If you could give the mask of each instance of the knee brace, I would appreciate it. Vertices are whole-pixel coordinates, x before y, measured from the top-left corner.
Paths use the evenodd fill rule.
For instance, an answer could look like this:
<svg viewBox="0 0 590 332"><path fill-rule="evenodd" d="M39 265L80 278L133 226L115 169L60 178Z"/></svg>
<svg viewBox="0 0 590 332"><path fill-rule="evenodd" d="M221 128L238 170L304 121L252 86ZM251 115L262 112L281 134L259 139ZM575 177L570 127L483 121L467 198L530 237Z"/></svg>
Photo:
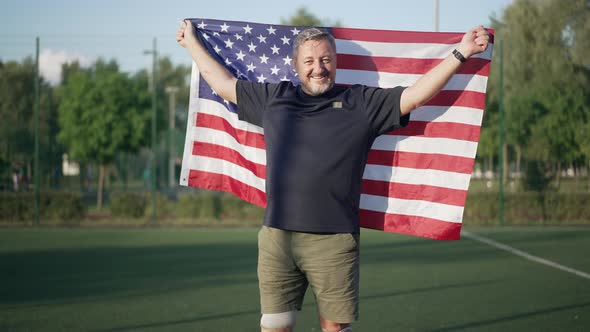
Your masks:
<svg viewBox="0 0 590 332"><path fill-rule="evenodd" d="M290 327L294 327L296 322L296 311L291 311L287 312L270 314L263 314L260 323L261 327L268 329L276 329Z"/></svg>

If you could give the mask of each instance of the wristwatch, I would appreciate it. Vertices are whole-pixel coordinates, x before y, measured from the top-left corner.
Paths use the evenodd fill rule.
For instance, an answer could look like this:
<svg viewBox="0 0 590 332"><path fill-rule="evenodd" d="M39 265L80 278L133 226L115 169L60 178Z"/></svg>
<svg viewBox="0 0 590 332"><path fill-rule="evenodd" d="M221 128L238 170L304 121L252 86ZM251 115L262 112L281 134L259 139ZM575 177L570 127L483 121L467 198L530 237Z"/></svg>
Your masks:
<svg viewBox="0 0 590 332"><path fill-rule="evenodd" d="M455 48L452 52L452 53L455 57L457 59L461 62L463 63L467 61L467 60L463 55L463 54L456 49Z"/></svg>

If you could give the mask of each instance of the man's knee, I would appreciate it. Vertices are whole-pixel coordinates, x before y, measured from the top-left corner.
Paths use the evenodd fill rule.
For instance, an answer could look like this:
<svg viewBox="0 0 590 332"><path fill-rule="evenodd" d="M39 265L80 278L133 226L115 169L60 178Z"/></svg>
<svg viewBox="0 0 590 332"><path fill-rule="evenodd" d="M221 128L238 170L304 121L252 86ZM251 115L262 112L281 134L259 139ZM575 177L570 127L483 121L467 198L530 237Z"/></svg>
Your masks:
<svg viewBox="0 0 590 332"><path fill-rule="evenodd" d="M352 328L349 323L339 323L320 317L320 323L322 330L322 332L352 332Z"/></svg>
<svg viewBox="0 0 590 332"><path fill-rule="evenodd" d="M290 331L294 328L296 321L296 311L291 311L287 312L268 314L263 314L261 318L260 324L263 330L263 331L268 330Z"/></svg>

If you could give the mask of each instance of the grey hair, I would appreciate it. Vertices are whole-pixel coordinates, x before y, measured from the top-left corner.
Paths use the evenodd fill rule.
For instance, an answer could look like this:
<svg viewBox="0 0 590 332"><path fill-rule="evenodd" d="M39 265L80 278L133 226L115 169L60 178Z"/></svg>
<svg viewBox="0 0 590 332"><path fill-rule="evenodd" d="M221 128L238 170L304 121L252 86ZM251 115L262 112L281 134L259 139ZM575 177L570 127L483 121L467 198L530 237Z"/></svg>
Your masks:
<svg viewBox="0 0 590 332"><path fill-rule="evenodd" d="M305 42L311 40L328 40L334 49L336 51L336 46L335 41L332 35L326 31L315 28L308 28L299 33L295 39L294 43L293 52L293 60L297 57L299 47Z"/></svg>

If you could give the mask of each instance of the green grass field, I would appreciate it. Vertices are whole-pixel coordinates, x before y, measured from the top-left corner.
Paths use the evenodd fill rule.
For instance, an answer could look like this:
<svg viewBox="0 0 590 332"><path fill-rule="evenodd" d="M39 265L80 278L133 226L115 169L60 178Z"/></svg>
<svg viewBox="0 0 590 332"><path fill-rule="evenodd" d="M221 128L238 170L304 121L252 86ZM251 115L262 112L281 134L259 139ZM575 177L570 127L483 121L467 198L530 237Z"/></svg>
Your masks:
<svg viewBox="0 0 590 332"><path fill-rule="evenodd" d="M257 331L259 316L256 269L256 229L0 229L0 331ZM590 280L579 276L528 260L468 238L452 242L444 242L364 230L361 237L361 318L354 331L590 331ZM590 273L590 228L467 228L471 232L583 272ZM313 296L309 291L296 331L319 331Z"/></svg>

